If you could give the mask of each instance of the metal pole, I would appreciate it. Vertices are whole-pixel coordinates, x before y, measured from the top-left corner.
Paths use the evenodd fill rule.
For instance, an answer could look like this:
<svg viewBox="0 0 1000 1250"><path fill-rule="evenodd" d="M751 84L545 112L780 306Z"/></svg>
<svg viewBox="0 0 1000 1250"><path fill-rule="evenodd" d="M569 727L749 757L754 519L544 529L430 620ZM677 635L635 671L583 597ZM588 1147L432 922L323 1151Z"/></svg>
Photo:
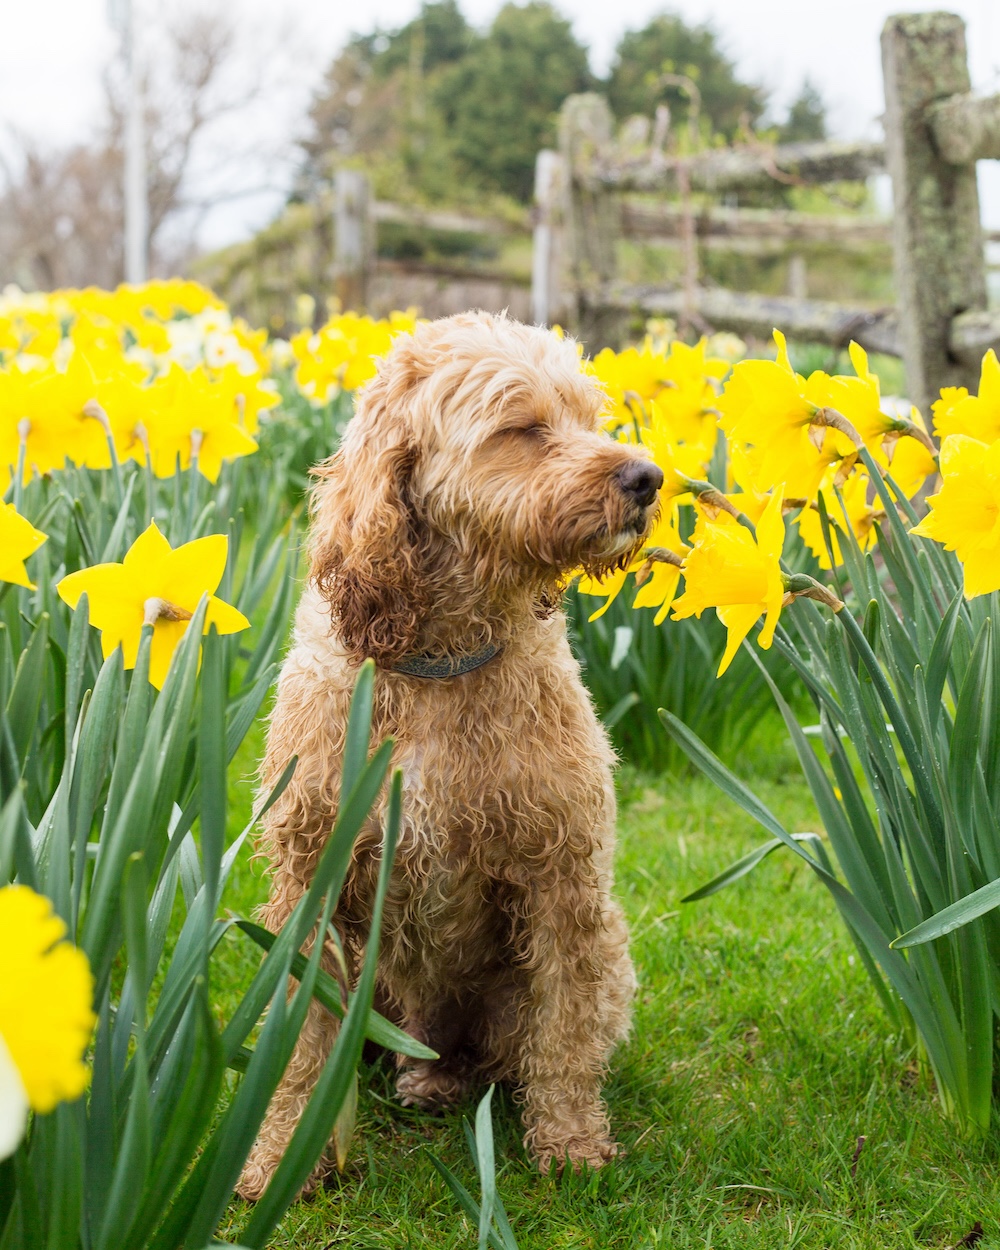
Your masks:
<svg viewBox="0 0 1000 1250"><path fill-rule="evenodd" d="M124 264L126 281L135 285L147 280L148 249L148 213L143 92L140 61L137 52L134 0L111 0L111 20L120 32L126 77L124 157Z"/></svg>

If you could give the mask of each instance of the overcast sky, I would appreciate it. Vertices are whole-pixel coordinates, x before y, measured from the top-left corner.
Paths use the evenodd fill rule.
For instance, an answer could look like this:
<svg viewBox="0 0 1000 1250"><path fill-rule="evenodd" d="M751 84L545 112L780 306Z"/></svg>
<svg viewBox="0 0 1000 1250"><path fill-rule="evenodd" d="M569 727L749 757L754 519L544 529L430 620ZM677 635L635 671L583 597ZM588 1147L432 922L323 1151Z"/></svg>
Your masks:
<svg viewBox="0 0 1000 1250"><path fill-rule="evenodd" d="M878 119L883 107L878 34L888 13L949 7L967 20L973 86L982 91L1000 91L1000 0L961 0L952 4L871 0L675 0L667 5L658 0L557 0L557 6L573 20L578 37L590 48L593 69L605 72L622 31L643 25L654 14L668 7L691 22L711 21L742 74L771 90L775 115L780 117L808 74L827 102L832 132L843 138L879 137ZM115 53L116 43L107 23L108 0L0 0L3 36L0 42L0 124L8 136L11 128L54 143L84 137L100 115L100 70ZM351 32L401 25L417 12L417 0L227 0L225 11L240 14L249 48L264 49L278 44L276 10L289 28L280 40L283 62L260 122L273 146L292 135L323 69ZM217 243L242 235L266 220L280 202L279 191L228 208L208 223L206 242ZM980 163L985 218L1000 228L1000 163ZM470 22L486 26L498 8L498 0L459 0ZM286 171L277 160L273 180L281 183ZM136 0L140 12L158 0Z"/></svg>

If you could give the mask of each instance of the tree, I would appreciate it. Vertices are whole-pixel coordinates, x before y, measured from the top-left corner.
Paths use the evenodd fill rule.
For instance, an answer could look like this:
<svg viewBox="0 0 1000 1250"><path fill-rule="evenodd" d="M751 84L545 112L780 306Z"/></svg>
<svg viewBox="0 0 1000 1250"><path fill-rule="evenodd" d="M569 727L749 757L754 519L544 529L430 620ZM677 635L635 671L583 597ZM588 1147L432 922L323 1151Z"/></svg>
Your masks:
<svg viewBox="0 0 1000 1250"><path fill-rule="evenodd" d="M636 113L651 115L659 103L668 103L675 126L689 116L689 98L680 86L662 82L663 74L683 75L693 79L700 93L700 116L708 120L713 131L731 138L744 123L752 124L760 118L766 106L766 94L762 88L742 82L737 76L735 67L721 50L717 33L710 25L689 26L678 16L665 13L655 17L643 30L626 32L618 45L607 87L609 102L615 115L621 120Z"/></svg>
<svg viewBox="0 0 1000 1250"><path fill-rule="evenodd" d="M779 129L780 142L817 141L827 138L826 110L823 98L807 77L796 100L791 104L786 120Z"/></svg>
<svg viewBox="0 0 1000 1250"><path fill-rule="evenodd" d="M591 86L586 50L575 40L570 23L543 0L535 0L521 7L509 2L501 9L487 35L478 39L460 61L441 74L433 97L445 120L459 167L485 189L503 192L525 201L531 196L536 151L554 142L554 118L565 96Z"/></svg>
<svg viewBox="0 0 1000 1250"><path fill-rule="evenodd" d="M425 0L417 17L394 33L370 36L364 41L373 50L370 57L373 73L384 78L399 69L419 65L421 73L428 74L439 66L459 60L469 49L476 36L457 7L456 0Z"/></svg>
<svg viewBox="0 0 1000 1250"><path fill-rule="evenodd" d="M309 110L310 131L301 144L306 156L293 193L293 199L313 199L339 162L360 157L376 179L377 189L392 187L398 199L402 183L431 199L446 197L457 175L442 117L430 97L441 70L462 58L475 37L453 0L425 2L416 18L398 31L354 36L329 68Z"/></svg>
<svg viewBox="0 0 1000 1250"><path fill-rule="evenodd" d="M116 285L123 276L122 231L123 217L121 155L105 144L81 144L61 149L47 149L24 136L18 136L17 165L4 161L0 168L5 186L0 196L0 286L11 280L26 289L45 289L92 284L108 287Z"/></svg>
<svg viewBox="0 0 1000 1250"><path fill-rule="evenodd" d="M415 19L398 30L354 36L330 68L310 110L311 130L303 145L307 158L295 194L309 199L344 159L363 163L374 178L377 192L402 199L409 192L428 199L456 199L473 189L504 193L523 200L530 198L536 150L554 141L554 117L566 95L592 85L585 50L574 38L570 23L543 0L501 8L488 33L478 34L468 26L454 0L426 2Z"/></svg>
<svg viewBox="0 0 1000 1250"><path fill-rule="evenodd" d="M235 143L226 123L245 117L250 106L265 95L270 78L261 64L239 71L239 30L236 20L218 11L192 11L168 6L160 10L155 31L156 57L151 58L144 79L150 270L160 274L177 271L194 251L196 234L206 212L218 203L261 190L253 181L265 156L256 132L248 125L245 143ZM91 141L62 148L46 148L20 135L16 154L0 164L0 284L8 274L23 285L50 289L57 286L116 285L123 277L123 84L113 68L105 76L105 113ZM273 45L267 52L269 64L275 61Z"/></svg>

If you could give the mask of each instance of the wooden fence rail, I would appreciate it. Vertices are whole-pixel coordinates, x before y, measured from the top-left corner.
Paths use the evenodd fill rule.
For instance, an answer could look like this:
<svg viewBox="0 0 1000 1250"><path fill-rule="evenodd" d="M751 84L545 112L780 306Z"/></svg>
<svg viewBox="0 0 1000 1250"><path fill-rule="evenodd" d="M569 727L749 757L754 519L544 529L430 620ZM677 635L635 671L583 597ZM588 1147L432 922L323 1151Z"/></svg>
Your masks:
<svg viewBox="0 0 1000 1250"><path fill-rule="evenodd" d="M811 144L746 146L682 157L631 142L616 144L608 103L594 94L570 97L561 111L559 152L540 152L536 188L535 274L544 276L532 301L537 321L567 323L586 339L608 340L628 315L670 314L747 334L766 335L775 324L797 337L841 346L852 336L872 349L900 355L904 359L910 396L925 412L940 386L975 383L974 369L986 347L1000 347L1000 314L987 311L986 271L975 168L978 159L1000 159L1000 96L977 98L970 91L964 22L946 12L890 16L882 33L882 54L886 99L885 144ZM885 241L886 226L874 220L695 208L692 194L859 180L885 169L892 177L894 205L892 227L897 308L878 310L800 299L776 299L698 286L696 266L689 264L684 283L670 287L624 286L615 270L619 238L679 238L693 254L701 242L720 239L780 242L828 241L840 248ZM680 204L629 200L628 191L676 193Z"/></svg>
<svg viewBox="0 0 1000 1250"><path fill-rule="evenodd" d="M710 193L772 189L777 181L789 185L846 181L862 181L885 170L884 145L877 143L850 143L824 142L777 145L763 143L753 146L714 150L691 156L673 157L654 152L642 160L598 159L590 175L595 182L622 190L657 190L678 193L682 187L682 177L686 174L691 190Z"/></svg>
<svg viewBox="0 0 1000 1250"><path fill-rule="evenodd" d="M776 209L760 209L702 205L692 211L696 236L703 246L716 246L762 254L772 248L783 250L797 243L829 244L838 249L866 248L880 244L889 245L892 241L892 226L888 218L850 213L839 215L818 214ZM672 202L651 202L623 197L621 207L623 236L650 242L674 242L681 237L686 213L682 206ZM1000 242L1000 230L983 231L984 242Z"/></svg>
<svg viewBox="0 0 1000 1250"><path fill-rule="evenodd" d="M265 231L253 245L234 248L220 260L218 283L235 302L260 305L275 326L282 322L270 310L291 307L297 291L315 289L319 313L331 285L343 306L384 310L388 303L417 303L433 316L471 305L504 308L542 324L563 323L595 348L622 338L626 324L645 315L671 315L690 323L764 338L778 325L794 337L841 347L853 336L867 348L903 357L910 396L924 411L940 386L974 383L976 366L987 347L1000 347L1000 314L987 310L985 241L1000 242L1000 232L982 232L974 162L1000 158L1000 96L981 99L970 93L964 23L946 12L889 17L882 33L882 56L886 98L885 143L751 144L687 155L664 151L667 126L633 118L616 137L609 106L598 94L570 96L560 112L559 149L537 155L534 210L505 217L377 202L362 172L338 170L331 206L295 206L304 223ZM694 196L864 179L886 169L892 178L894 208L892 222L854 214L835 216L699 204ZM893 242L896 308L873 308L805 298L804 250L825 245L839 251L860 251ZM525 276L479 262L449 263L443 254L431 263L379 256L377 232L391 226L500 239L533 231L530 297ZM698 252L714 248L760 254L789 253L789 297L781 298L708 287L699 280ZM685 264L683 280L671 286L627 284L617 270L622 239L676 246ZM303 285L303 273L314 274L312 287Z"/></svg>

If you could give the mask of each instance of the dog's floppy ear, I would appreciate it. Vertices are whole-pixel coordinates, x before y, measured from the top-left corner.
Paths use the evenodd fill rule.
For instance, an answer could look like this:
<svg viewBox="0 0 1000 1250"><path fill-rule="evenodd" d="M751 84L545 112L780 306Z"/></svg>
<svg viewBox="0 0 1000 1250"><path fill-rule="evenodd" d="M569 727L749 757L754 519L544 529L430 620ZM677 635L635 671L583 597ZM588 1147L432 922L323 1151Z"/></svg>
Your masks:
<svg viewBox="0 0 1000 1250"><path fill-rule="evenodd" d="M312 471L317 479L312 498L311 577L329 606L340 640L358 663L371 656L380 667L389 667L414 649L426 606L419 573L413 519L408 502L408 483L417 451L403 421L387 414L379 378L368 387L341 450Z"/></svg>

